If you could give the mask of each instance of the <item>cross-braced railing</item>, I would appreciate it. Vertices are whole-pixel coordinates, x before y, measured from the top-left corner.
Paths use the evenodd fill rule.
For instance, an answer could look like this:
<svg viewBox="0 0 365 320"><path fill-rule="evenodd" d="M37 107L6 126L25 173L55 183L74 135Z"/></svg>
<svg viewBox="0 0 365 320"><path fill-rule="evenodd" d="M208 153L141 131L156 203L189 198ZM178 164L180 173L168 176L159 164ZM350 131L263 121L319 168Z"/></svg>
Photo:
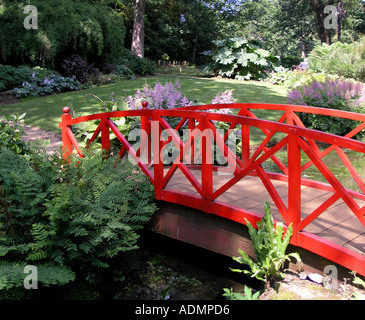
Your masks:
<svg viewBox="0 0 365 320"><path fill-rule="evenodd" d="M221 216L234 221L245 224L247 219L254 225L263 216L253 211L236 207L220 200L223 195L248 176L257 176L266 189L286 225L293 224L293 234L291 243L321 255L365 276L365 248L356 252L304 230L336 202L342 201L362 225L359 236L365 235L365 184L362 175L347 155L348 149L363 155L365 152L365 143L352 139L357 134L365 128L365 115L349 112L327 109L299 106L267 104L234 104L195 106L168 110L150 110L145 103L143 109L131 111L118 111L91 115L73 119L69 113L69 108L65 107L61 122L64 157L69 157L75 149L81 157L82 151L73 133L72 126L87 121L99 121L97 128L89 141L88 145L99 139L102 149L110 150L110 133L114 133L119 143L119 155L134 161L149 178L154 187L156 199L188 206ZM358 121L359 125L344 137L305 128L297 113L310 113ZM301 206L302 186L329 192L330 196L304 217ZM341 166L345 167L357 186L356 190L346 188L326 164L324 158L333 151L337 154ZM112 119L123 117L140 118L139 138L139 144L132 144L127 135L122 133ZM169 187L169 183L179 170L194 189L194 193L176 190ZM277 122L259 119L254 112L261 109L275 111L281 113ZM305 178L304 172L313 166L324 177L325 182ZM260 144L252 146L251 139L253 128L261 130L264 138ZM287 182L288 190L285 198L279 194L274 182L278 180ZM215 186L214 181L215 174L225 172L227 179L223 185ZM276 173L265 169L265 164L271 160L277 168ZM230 109L234 114L221 114L219 109ZM217 163L218 153L225 163ZM169 148L170 152L167 158L171 161L166 163L166 153Z"/></svg>

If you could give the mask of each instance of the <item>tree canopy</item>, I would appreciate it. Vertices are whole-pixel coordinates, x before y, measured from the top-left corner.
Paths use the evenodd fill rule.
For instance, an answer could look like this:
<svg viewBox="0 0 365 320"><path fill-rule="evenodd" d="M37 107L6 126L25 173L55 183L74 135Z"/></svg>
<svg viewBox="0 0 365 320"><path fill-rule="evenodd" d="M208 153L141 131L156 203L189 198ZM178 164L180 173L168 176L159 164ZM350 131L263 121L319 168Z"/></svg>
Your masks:
<svg viewBox="0 0 365 320"><path fill-rule="evenodd" d="M29 1L0 0L0 63L15 64L23 63L45 65L54 65L62 57L77 53L85 59L95 63L110 62L121 57L124 48L134 50L136 33L135 24L136 17L143 20L139 25L144 27L139 32L145 36L139 38L140 50L136 54L156 61L165 56L170 60L187 61L202 65L206 58L202 53L213 48L215 41L239 36L251 41L258 41L261 47L280 57L284 61L300 61L311 51L316 44L338 41L335 28L326 28L323 23L330 14L324 8L328 5L338 6L339 0L111 0L65 0L61 2L54 0L45 1L35 0L31 3L38 8L38 30L25 30L22 24L27 15L22 11ZM365 17L364 2L360 0L347 0L342 2L346 13L341 22L341 41L348 42L356 40L365 33Z"/></svg>

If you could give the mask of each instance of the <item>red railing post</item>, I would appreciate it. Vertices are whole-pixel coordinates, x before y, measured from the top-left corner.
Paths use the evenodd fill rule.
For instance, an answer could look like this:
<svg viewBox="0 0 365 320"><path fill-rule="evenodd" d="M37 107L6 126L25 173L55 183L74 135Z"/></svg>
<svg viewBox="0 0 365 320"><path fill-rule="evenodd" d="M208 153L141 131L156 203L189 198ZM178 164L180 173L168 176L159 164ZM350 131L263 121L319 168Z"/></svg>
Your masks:
<svg viewBox="0 0 365 320"><path fill-rule="evenodd" d="M161 194L163 180L164 176L164 167L162 150L164 145L161 137L162 133L162 128L160 124L158 112L154 111L153 113L152 120L151 133L153 141L153 163L154 177L155 185L154 183L155 195L156 200L162 200L162 192Z"/></svg>
<svg viewBox="0 0 365 320"><path fill-rule="evenodd" d="M241 144L242 160L244 164L248 163L248 162L250 158L250 127L246 125L241 125Z"/></svg>
<svg viewBox="0 0 365 320"><path fill-rule="evenodd" d="M102 118L101 121L101 139L102 149L106 151L109 151L110 147L110 132L109 127L107 124L107 120L109 119Z"/></svg>
<svg viewBox="0 0 365 320"><path fill-rule="evenodd" d="M212 167L213 163L212 150L212 132L208 125L207 115L204 112L200 117L200 122L202 123L201 130L201 155L202 157L201 172L202 196L203 200L202 211L209 212L210 205L213 192L213 172Z"/></svg>
<svg viewBox="0 0 365 320"><path fill-rule="evenodd" d="M72 154L73 150L73 147L72 142L67 132L67 128L73 129L72 128L72 126L65 126L64 122L72 119L72 117L69 113L71 109L67 106L63 108L63 113L61 117L61 122L62 142L62 151L63 159L65 160L69 158Z"/></svg>
<svg viewBox="0 0 365 320"><path fill-rule="evenodd" d="M194 139L191 143L190 152L189 151L190 159L189 158L190 163L188 164L194 165L195 163L195 142ZM194 129L195 129L195 119L193 118L189 118L188 121L188 134L189 132L188 140L188 142L192 134Z"/></svg>
<svg viewBox="0 0 365 320"><path fill-rule="evenodd" d="M145 160L144 163L147 164L151 163L151 126L150 119L146 116L142 115L141 118L141 139L140 150L138 154L143 159L141 160ZM148 102L143 100L142 105L143 110L147 110L148 108Z"/></svg>
<svg viewBox="0 0 365 320"><path fill-rule="evenodd" d="M296 128L290 128L288 135L288 147L287 151L288 169L288 211L289 223L292 223L293 229L292 241L291 241L294 245L298 245L298 236L299 228L298 228L301 218L301 153L300 148L298 142L299 137L298 137Z"/></svg>

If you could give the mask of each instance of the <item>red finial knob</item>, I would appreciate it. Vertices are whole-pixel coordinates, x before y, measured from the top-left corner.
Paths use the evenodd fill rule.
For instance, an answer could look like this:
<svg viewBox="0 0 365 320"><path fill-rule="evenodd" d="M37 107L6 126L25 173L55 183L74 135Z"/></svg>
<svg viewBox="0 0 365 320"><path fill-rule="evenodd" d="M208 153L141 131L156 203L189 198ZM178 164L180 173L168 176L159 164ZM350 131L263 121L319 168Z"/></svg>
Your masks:
<svg viewBox="0 0 365 320"><path fill-rule="evenodd" d="M67 106L66 105L63 109L63 112L67 114L70 112L70 108Z"/></svg>
<svg viewBox="0 0 365 320"><path fill-rule="evenodd" d="M147 101L143 101L142 104L143 109L146 109L148 106L148 102Z"/></svg>

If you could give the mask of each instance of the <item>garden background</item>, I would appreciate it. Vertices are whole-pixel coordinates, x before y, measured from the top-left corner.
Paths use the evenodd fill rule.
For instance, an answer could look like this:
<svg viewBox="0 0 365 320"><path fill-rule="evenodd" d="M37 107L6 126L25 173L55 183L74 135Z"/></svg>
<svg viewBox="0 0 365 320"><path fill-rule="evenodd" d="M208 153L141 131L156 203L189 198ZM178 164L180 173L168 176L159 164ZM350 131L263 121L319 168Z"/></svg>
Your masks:
<svg viewBox="0 0 365 320"><path fill-rule="evenodd" d="M100 298L99 286L106 279L124 284L118 289L127 291L128 277L137 268L125 262L138 247L139 232L156 209L152 191L144 176L136 175L129 180L132 168L111 158L106 161L95 155L64 171L59 153L49 154L39 146L33 147L25 143L22 123L59 134L58 125L63 106L69 106L74 116L104 111L140 108L142 100L147 100L150 108L161 109L190 105L238 102L297 104L365 113L365 3L358 0L339 1L329 0L261 0L255 1L233 0L62 0L31 0L32 10L23 11L30 1L0 0L0 258L0 296L24 299L21 277L24 264L35 263L40 266L41 287L57 287L76 282L81 290L67 287L66 294L77 297L81 291L90 293L88 298ZM356 123L329 121L325 117L301 115L306 127L343 135L352 130ZM78 127L79 137L87 139L91 128ZM260 118L276 120L277 114L261 111ZM323 14L327 5L334 6L339 15ZM120 124L127 133L137 124L130 122ZM324 28L325 18L336 27ZM125 198L116 200L116 194L125 194ZM121 292L111 292L114 297L122 296ZM364 139L362 132L355 138ZM27 19L30 29L24 26ZM116 165L119 171L111 170ZM154 273L155 262L151 264Z"/></svg>

